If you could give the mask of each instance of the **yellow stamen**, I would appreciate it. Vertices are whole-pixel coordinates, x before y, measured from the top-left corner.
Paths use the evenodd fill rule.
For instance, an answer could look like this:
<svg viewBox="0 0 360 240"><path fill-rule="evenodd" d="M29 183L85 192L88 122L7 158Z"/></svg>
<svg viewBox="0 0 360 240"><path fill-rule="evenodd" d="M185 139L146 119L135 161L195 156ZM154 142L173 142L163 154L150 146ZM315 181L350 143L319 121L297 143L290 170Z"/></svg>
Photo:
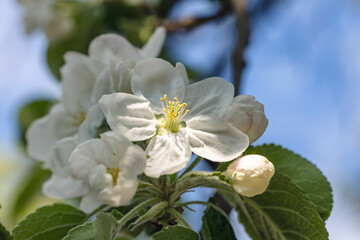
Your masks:
<svg viewBox="0 0 360 240"><path fill-rule="evenodd" d="M189 112L189 110L185 110L185 106L186 108L188 104L179 102L177 97L174 97L174 101L172 101L168 100L166 93L163 98L160 98L163 107L164 117L161 123L161 127L167 130L172 132L176 132L179 130L181 121L185 115Z"/></svg>

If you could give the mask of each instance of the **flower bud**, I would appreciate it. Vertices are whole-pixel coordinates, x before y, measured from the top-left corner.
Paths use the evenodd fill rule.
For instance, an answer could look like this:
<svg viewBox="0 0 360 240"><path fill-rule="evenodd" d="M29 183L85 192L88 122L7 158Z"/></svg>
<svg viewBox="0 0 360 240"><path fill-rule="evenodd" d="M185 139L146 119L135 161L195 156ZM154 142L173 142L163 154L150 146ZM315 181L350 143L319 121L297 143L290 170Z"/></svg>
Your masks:
<svg viewBox="0 0 360 240"><path fill-rule="evenodd" d="M264 113L264 106L259 101L255 101L255 97L248 95L240 95L235 97L225 113L224 118L229 121L232 125L240 130L244 133L249 137L249 142L252 143L256 141L264 132L268 124L268 120Z"/></svg>
<svg viewBox="0 0 360 240"><path fill-rule="evenodd" d="M247 197L252 197L256 195L261 194L266 190L269 184L270 180L274 174L275 170L273 164L265 157L260 155L252 154L241 157L232 163L228 168L225 173L226 178L227 178L235 191L240 194Z"/></svg>

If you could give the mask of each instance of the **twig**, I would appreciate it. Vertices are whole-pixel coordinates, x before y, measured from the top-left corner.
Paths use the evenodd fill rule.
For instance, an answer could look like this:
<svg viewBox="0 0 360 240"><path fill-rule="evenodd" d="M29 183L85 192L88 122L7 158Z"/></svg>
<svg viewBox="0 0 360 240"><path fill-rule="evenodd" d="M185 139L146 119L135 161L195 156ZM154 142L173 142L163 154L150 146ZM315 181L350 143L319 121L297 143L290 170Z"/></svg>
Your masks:
<svg viewBox="0 0 360 240"><path fill-rule="evenodd" d="M222 8L219 12L214 15L206 17L197 17L199 18L194 17L184 18L186 19L174 20L166 19L162 21L160 25L164 26L168 33L169 33L181 30L189 31L203 24L222 17L230 13L231 11L230 9L226 8Z"/></svg>

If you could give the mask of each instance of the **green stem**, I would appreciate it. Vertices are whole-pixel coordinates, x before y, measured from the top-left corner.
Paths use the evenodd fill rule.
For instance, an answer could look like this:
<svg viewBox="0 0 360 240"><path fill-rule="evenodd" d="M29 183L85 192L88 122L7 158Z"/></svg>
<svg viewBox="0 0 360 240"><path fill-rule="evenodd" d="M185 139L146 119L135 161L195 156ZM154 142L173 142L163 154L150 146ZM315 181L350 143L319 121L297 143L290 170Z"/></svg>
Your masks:
<svg viewBox="0 0 360 240"><path fill-rule="evenodd" d="M190 171L199 163L202 158L203 157L198 156L189 166L178 178L180 178L185 174Z"/></svg>
<svg viewBox="0 0 360 240"><path fill-rule="evenodd" d="M181 205L198 204L206 205L206 206L214 208L216 210L226 217L228 217L226 213L221 209L219 207L212 203L200 201L191 201L189 202L181 203Z"/></svg>
<svg viewBox="0 0 360 240"><path fill-rule="evenodd" d="M174 215L181 223L184 226L192 230L191 226L189 224L183 216L179 212L174 209L171 208L167 210L170 214Z"/></svg>
<svg viewBox="0 0 360 240"><path fill-rule="evenodd" d="M149 205L151 205L157 202L162 201L158 198L152 198L142 203L135 207L125 215L118 221L118 225L114 235L112 239L114 239L114 238L125 224L134 217L140 210Z"/></svg>

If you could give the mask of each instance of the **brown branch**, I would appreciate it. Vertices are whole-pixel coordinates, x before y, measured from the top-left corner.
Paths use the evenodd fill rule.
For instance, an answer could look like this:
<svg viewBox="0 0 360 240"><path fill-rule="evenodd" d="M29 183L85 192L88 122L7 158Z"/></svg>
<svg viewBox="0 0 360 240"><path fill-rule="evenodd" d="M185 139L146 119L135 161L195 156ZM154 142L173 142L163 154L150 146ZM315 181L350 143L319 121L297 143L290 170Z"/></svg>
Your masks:
<svg viewBox="0 0 360 240"><path fill-rule="evenodd" d="M160 25L164 26L168 33L169 33L181 30L189 31L201 25L211 21L222 17L230 13L230 9L224 8L222 8L219 12L214 15L208 17L204 17L200 18L192 17L176 20L174 20L166 19L161 22Z"/></svg>
<svg viewBox="0 0 360 240"><path fill-rule="evenodd" d="M247 46L248 46L250 35L250 29L248 19L248 15L245 9L242 11L237 13L237 43L236 47L233 52L232 60L233 66L233 79L235 90L235 96L239 94L240 90L243 70L244 70L246 63L244 59L244 52Z"/></svg>

